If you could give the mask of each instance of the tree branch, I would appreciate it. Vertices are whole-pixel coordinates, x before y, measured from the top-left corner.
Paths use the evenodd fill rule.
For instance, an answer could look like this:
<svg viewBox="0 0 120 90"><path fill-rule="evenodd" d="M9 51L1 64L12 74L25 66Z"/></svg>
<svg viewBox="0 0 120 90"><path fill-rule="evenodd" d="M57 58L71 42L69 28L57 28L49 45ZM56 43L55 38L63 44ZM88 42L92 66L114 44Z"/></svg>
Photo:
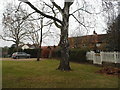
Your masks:
<svg viewBox="0 0 120 90"><path fill-rule="evenodd" d="M10 40L6 39L1 35L0 34L0 39L1 39L5 41L9 41L16 42L14 40Z"/></svg>
<svg viewBox="0 0 120 90"><path fill-rule="evenodd" d="M50 9L51 7L52 12L54 13L54 17L56 17L56 14L54 10L54 4L52 8L50 5L49 5L45 3L45 5L47 5ZM55 23L56 27L61 28L63 26L59 25L54 19L54 25ZM54 1L53 3L57 5ZM52 3L52 0L51 1ZM63 12L63 11L62 10L62 12Z"/></svg>
<svg viewBox="0 0 120 90"><path fill-rule="evenodd" d="M47 18L49 18L58 22L61 24L63 24L62 21L52 16L46 14L37 9L37 8L28 1L29 2L24 2L27 4L34 10L38 13Z"/></svg>
<svg viewBox="0 0 120 90"><path fill-rule="evenodd" d="M53 5L62 13L63 13L63 9L54 2L54 0L50 0Z"/></svg>
<svg viewBox="0 0 120 90"><path fill-rule="evenodd" d="M86 28L84 29L88 30L86 27L88 26L86 26L82 23L72 14L71 14L79 24L80 24L84 27Z"/></svg>
<svg viewBox="0 0 120 90"><path fill-rule="evenodd" d="M88 11L83 9L83 8L84 7L80 8L76 10L72 13L70 15L74 14L75 13L80 10L84 11L90 14L94 14Z"/></svg>

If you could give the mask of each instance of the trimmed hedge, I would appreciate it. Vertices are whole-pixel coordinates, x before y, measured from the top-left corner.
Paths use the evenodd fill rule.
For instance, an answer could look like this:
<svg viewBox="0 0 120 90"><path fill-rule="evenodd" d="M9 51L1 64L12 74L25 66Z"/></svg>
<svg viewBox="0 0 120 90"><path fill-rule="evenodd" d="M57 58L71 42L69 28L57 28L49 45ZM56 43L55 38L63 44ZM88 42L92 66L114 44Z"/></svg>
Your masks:
<svg viewBox="0 0 120 90"><path fill-rule="evenodd" d="M27 52L26 53L31 55L31 58L37 58L37 55L38 49L27 49L23 50L23 52Z"/></svg>
<svg viewBox="0 0 120 90"><path fill-rule="evenodd" d="M17 49L13 47L10 47L8 50L8 55L10 55L10 56L15 52L17 52ZM23 50L19 48L18 51L18 52L22 52Z"/></svg>
<svg viewBox="0 0 120 90"><path fill-rule="evenodd" d="M25 50L19 49L18 52L24 52L31 55L31 58L37 58L37 55L38 49L23 49ZM8 53L10 56L15 52L17 52L16 48L11 47L10 49L9 47Z"/></svg>
<svg viewBox="0 0 120 90"><path fill-rule="evenodd" d="M86 62L87 61L86 58L86 51L85 50L77 49L70 49L70 54L69 59L70 61L79 62Z"/></svg>
<svg viewBox="0 0 120 90"><path fill-rule="evenodd" d="M52 53L52 58L61 58L61 49L59 47L55 49Z"/></svg>
<svg viewBox="0 0 120 90"><path fill-rule="evenodd" d="M69 60L75 62L86 62L87 61L86 58L86 53L87 51L86 50L82 50L78 48L75 49L75 48L71 49L70 50L70 54L69 52L70 57L69 55ZM52 57L55 58L61 58L61 51L60 50L62 49L58 48L57 49L56 48L52 54Z"/></svg>

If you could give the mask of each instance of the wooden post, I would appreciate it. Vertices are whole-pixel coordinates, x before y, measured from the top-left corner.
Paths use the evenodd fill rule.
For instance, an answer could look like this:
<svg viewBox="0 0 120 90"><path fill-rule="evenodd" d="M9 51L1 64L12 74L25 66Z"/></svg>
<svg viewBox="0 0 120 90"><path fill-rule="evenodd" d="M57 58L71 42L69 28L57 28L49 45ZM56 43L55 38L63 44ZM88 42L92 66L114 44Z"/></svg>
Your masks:
<svg viewBox="0 0 120 90"><path fill-rule="evenodd" d="M93 53L93 65L95 62L95 52L91 52Z"/></svg>
<svg viewBox="0 0 120 90"><path fill-rule="evenodd" d="M117 61L117 56L116 58L117 54L118 53L114 52L114 60L116 65Z"/></svg>
<svg viewBox="0 0 120 90"><path fill-rule="evenodd" d="M103 61L103 52L100 52L101 64Z"/></svg>

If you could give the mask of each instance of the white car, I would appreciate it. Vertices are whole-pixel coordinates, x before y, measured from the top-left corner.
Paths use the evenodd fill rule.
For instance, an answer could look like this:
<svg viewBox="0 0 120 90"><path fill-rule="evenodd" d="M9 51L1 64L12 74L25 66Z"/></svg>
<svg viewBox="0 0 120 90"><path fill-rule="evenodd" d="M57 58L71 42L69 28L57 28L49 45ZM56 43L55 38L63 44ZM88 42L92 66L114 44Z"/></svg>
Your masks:
<svg viewBox="0 0 120 90"><path fill-rule="evenodd" d="M16 59L21 58L30 58L30 54L28 54L24 52L16 52L12 54L12 58Z"/></svg>

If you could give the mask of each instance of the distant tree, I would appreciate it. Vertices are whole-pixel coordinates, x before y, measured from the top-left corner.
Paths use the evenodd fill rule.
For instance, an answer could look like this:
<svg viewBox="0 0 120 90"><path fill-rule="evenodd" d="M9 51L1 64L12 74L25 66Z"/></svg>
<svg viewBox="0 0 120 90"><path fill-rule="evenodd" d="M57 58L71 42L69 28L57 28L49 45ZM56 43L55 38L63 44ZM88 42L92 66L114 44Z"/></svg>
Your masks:
<svg viewBox="0 0 120 90"><path fill-rule="evenodd" d="M108 37L107 40L107 48L106 46L107 50L112 51L120 51L120 44L119 46L120 38L120 11L119 13L120 8L120 4L119 0L113 1L109 0L105 1L107 0L103 0L103 9L105 9L105 14L104 12L105 20L107 21L105 21L107 24L107 29L106 29Z"/></svg>
<svg viewBox="0 0 120 90"><path fill-rule="evenodd" d="M108 47L107 45L108 50L115 51L120 51L120 15L118 15L118 16L108 28L107 32L108 34L108 39L109 37L108 42Z"/></svg>
<svg viewBox="0 0 120 90"><path fill-rule="evenodd" d="M24 43L22 42L25 38L27 33L27 27L29 23L27 23L26 19L33 13L28 14L28 12L24 9L22 8L20 4L22 3L19 3L19 5L14 4L10 3L8 3L6 7L6 9L4 13L3 14L3 18L2 22L3 26L3 34L1 35L0 36L3 40L7 41L11 41L15 43L16 45L17 51L18 49L18 47L20 43Z"/></svg>
<svg viewBox="0 0 120 90"><path fill-rule="evenodd" d="M6 46L2 48L2 57L7 57L8 55L8 51L9 47Z"/></svg>
<svg viewBox="0 0 120 90"><path fill-rule="evenodd" d="M38 13L35 13L35 16L34 14L30 16L28 20L29 22L29 26L30 26L28 31L28 35L27 36L30 41L32 41L33 45L37 48L38 52L37 50L37 61L39 61L41 56L41 49L42 51L41 47L43 39L49 35L50 33L50 28L53 23L51 20L45 20L45 17L41 15L38 15ZM46 12L45 8L45 4L44 3L40 3L42 4L42 7L39 8L43 11L41 12ZM48 27L49 25L49 29L48 30L44 30L45 27Z"/></svg>
<svg viewBox="0 0 120 90"><path fill-rule="evenodd" d="M39 61L41 56L41 49L42 51L41 47L43 39L48 36L49 33L50 35L50 28L46 31L47 32L43 31L43 28L47 26L49 26L50 27L52 23L49 21L47 22L49 23L44 24L44 20L45 18L41 16L38 16L38 18L36 20L35 17L32 17L30 21L31 21L30 24L31 24L28 31L28 36L27 34L28 40L30 40L32 42L35 47L35 49L36 47L38 51L37 54L37 61Z"/></svg>

